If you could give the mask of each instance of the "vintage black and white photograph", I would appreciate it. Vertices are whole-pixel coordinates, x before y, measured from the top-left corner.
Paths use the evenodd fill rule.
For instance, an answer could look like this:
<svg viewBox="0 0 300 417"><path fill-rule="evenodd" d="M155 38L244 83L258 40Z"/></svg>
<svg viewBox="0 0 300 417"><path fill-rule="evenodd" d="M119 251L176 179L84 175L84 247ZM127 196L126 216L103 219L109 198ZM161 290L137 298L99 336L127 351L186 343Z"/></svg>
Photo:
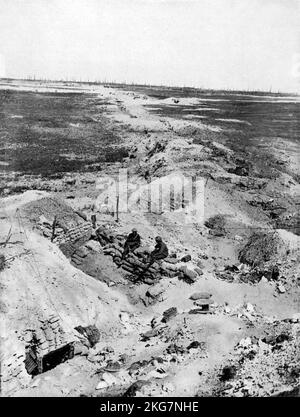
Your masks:
<svg viewBox="0 0 300 417"><path fill-rule="evenodd" d="M177 411L184 411L180 398L227 397L300 397L300 71L300 0L0 0L0 397L92 397L108 399L107 411L131 412L129 397L154 398L170 402L155 403L160 410L177 399Z"/></svg>

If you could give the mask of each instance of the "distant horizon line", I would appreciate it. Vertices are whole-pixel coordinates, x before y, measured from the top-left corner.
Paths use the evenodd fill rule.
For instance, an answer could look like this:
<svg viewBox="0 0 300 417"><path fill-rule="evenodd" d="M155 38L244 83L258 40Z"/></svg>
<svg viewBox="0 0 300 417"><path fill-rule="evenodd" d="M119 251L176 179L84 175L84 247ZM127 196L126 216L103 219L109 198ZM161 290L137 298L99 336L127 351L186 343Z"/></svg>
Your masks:
<svg viewBox="0 0 300 417"><path fill-rule="evenodd" d="M249 93L269 94L276 95L288 95L299 96L300 93L295 92L273 91L271 86L269 90L255 89L248 89L222 88L210 88L190 86L182 85L184 86L176 85L157 84L145 83L139 83L124 81L119 81L111 80L111 81L104 79L103 81L99 80L86 80L84 81L80 79L70 78L62 78L58 79L46 78L40 78L33 76L28 76L24 78L19 78L9 77L0 77L0 81L6 80L9 81L25 81L44 82L55 83L53 82L67 83L86 84L105 85L128 86L155 88L168 88L179 89L194 90L211 91L222 92Z"/></svg>

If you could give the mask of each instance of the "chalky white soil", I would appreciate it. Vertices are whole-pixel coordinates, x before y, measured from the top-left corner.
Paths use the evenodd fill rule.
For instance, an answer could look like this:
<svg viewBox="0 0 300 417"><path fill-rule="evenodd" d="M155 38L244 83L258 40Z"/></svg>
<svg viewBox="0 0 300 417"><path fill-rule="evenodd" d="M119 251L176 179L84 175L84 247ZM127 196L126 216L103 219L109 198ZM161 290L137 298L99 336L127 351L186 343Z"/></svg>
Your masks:
<svg viewBox="0 0 300 417"><path fill-rule="evenodd" d="M299 252L299 236L283 230L278 231L282 241L282 254L279 260L280 277L277 283L263 279L257 284L223 281L215 274L227 265L239 265L238 252L245 244L253 228L272 229L266 212L247 203L255 191L242 192L234 186L240 178L227 172L223 164L212 158L217 148L230 155L233 151L212 139L200 144L193 143L193 130L207 138L220 128L205 125L200 121L177 120L157 116L146 109L148 105L174 104L174 99L158 100L132 92L96 86L82 88L110 100L105 113L112 126L121 126L123 141L134 155L120 164L111 165L96 173L76 173L59 180L47 180L50 191L31 191L0 199L0 242L4 242L10 231L12 237L0 250L7 260L5 267L0 273L1 355L1 380L2 396L80 396L123 395L132 384L140 380L146 381L134 394L149 396L198 396L215 395L244 396L271 395L299 386L299 333L300 329ZM58 198L74 210L84 212L89 222L91 214L96 213L98 225L108 225L113 233L126 234L135 226L142 237L142 245L152 247L155 235L160 235L179 259L189 253L192 259L186 265L191 270L200 265L201 272L192 284L174 277L165 277L152 286L142 283L132 284L123 268L118 269L110 256L105 256L102 246L94 240L92 252L99 271L95 276L88 276L87 267L78 267L62 253L57 244L41 233L38 217L35 223L29 220L28 207L43 198ZM118 223L109 213L109 204L100 212L95 204L102 186L111 195L115 189L111 177L120 168L128 168L131 193L138 184L141 201L146 200L147 190L144 174L147 170L166 186L187 174L200 176L203 172L211 174L202 194L199 180L198 197L203 203L203 216L196 222L187 223L185 214L194 208L189 206L182 211L160 211L154 191L152 213L134 210L136 200L132 197L131 211L120 213ZM79 326L95 325L99 329L100 339L94 347L76 351L75 357L44 373L31 377L24 367L25 349L32 331L42 332L40 338L45 338L45 353L67 343L81 344L82 339L74 327ZM291 175L295 168L295 148L285 149L279 144L281 156L290 161L290 171L278 179L270 180L268 185L289 198L299 191ZM212 294L213 303L209 314L188 314L195 307L190 295L204 291ZM222 237L212 236L203 221L218 214L226 217L226 234ZM260 340L269 335L287 332L291 337L276 350ZM238 364L238 372L232 380L222 383L219 376L226 364ZM161 323L162 313L172 307L177 307L177 314L166 323ZM117 373L104 370L109 361L121 363ZM201 99L185 98L179 104L201 106ZM147 291L159 296L152 304L144 305ZM26 89L49 91L45 86L27 85ZM152 329L158 332L144 341L141 335ZM149 155L157 142L163 145L162 149ZM253 360L246 355L252 348L256 353ZM230 179L225 184L217 181L221 176ZM199 342L198 347L186 349L193 342ZM74 184L66 183L68 178L76 179ZM52 85L51 89L59 91L59 86ZM169 197L162 193L163 203Z"/></svg>

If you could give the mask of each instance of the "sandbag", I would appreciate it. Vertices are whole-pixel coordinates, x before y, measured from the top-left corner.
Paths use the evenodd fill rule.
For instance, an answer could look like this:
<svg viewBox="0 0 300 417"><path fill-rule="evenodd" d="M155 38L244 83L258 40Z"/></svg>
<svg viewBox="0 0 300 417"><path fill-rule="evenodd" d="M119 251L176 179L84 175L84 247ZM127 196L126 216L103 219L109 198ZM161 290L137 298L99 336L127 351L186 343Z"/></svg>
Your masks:
<svg viewBox="0 0 300 417"><path fill-rule="evenodd" d="M177 272L173 271L168 271L164 274L166 275L171 278L172 278L177 276Z"/></svg>
<svg viewBox="0 0 300 417"><path fill-rule="evenodd" d="M145 268L145 264L137 260L132 259L131 258L128 262L133 265L141 268Z"/></svg>
<svg viewBox="0 0 300 417"><path fill-rule="evenodd" d="M114 242L112 245L113 248L120 251L123 250L123 245L122 245L118 242Z"/></svg>
<svg viewBox="0 0 300 417"><path fill-rule="evenodd" d="M113 260L116 264L120 264L121 260L121 257L117 256L115 256L114 255Z"/></svg>
<svg viewBox="0 0 300 417"><path fill-rule="evenodd" d="M160 269L151 267L147 269L149 270L148 271L154 274L158 273L160 271L158 270Z"/></svg>
<svg viewBox="0 0 300 417"><path fill-rule="evenodd" d="M186 269L186 271L184 273L185 276L194 281L194 279L195 281L197 277L197 273L195 271L188 269Z"/></svg>
<svg viewBox="0 0 300 417"><path fill-rule="evenodd" d="M164 260L161 265L161 267L169 271L177 271L179 267L178 266L178 265L165 262Z"/></svg>
<svg viewBox="0 0 300 417"><path fill-rule="evenodd" d="M126 266L130 268L134 269L134 266L126 260L124 261L123 261L122 265Z"/></svg>
<svg viewBox="0 0 300 417"><path fill-rule="evenodd" d="M164 262L167 262L169 264L173 264L173 265L179 262L177 258L167 257L164 259Z"/></svg>
<svg viewBox="0 0 300 417"><path fill-rule="evenodd" d="M122 269L124 269L124 270L133 274L134 272L133 268L126 265L122 264Z"/></svg>

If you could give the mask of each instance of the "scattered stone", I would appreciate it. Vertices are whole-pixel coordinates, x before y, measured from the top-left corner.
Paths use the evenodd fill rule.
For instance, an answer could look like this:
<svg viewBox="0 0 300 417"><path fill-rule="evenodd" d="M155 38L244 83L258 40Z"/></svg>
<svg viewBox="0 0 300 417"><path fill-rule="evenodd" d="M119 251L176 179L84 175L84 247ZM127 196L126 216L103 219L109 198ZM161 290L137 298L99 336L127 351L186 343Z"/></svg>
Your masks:
<svg viewBox="0 0 300 417"><path fill-rule="evenodd" d="M239 347L245 348L249 348L252 344L251 338L249 337L242 339L239 343Z"/></svg>
<svg viewBox="0 0 300 417"><path fill-rule="evenodd" d="M108 387L107 381L106 383L103 379L103 381L100 381L96 387L96 390L102 390Z"/></svg>
<svg viewBox="0 0 300 417"><path fill-rule="evenodd" d="M282 333L278 335L269 335L262 339L262 343L263 341L264 343L274 345L283 343L285 341L290 341L292 338L288 334Z"/></svg>
<svg viewBox="0 0 300 417"><path fill-rule="evenodd" d="M236 375L237 374L237 370L236 366L232 365L226 365L222 370L222 372L220 376L220 380L223 382L233 379Z"/></svg>
<svg viewBox="0 0 300 417"><path fill-rule="evenodd" d="M147 375L147 379L155 378L158 379L162 379L167 377L168 375L164 369L160 368L155 370L150 371Z"/></svg>
<svg viewBox="0 0 300 417"><path fill-rule="evenodd" d="M189 297L191 300L206 299L211 299L209 298L213 295L212 294L205 292L198 292L194 293Z"/></svg>
<svg viewBox="0 0 300 417"><path fill-rule="evenodd" d="M187 262L191 261L192 257L191 259L191 254L190 256L189 254L184 256L179 260L182 262Z"/></svg>
<svg viewBox="0 0 300 417"><path fill-rule="evenodd" d="M140 369L145 367L148 366L149 362L150 361L144 360L143 361L139 361L132 363L128 369L129 373L133 373L140 370Z"/></svg>
<svg viewBox="0 0 300 417"><path fill-rule="evenodd" d="M65 181L66 184L69 185L75 185L76 183L76 179L74 178L66 178Z"/></svg>
<svg viewBox="0 0 300 417"><path fill-rule="evenodd" d="M278 292L281 293L285 293L286 291L286 290L283 284L279 284L277 288L278 288Z"/></svg>
<svg viewBox="0 0 300 417"><path fill-rule="evenodd" d="M250 313L254 313L254 308L252 304L248 303L246 305L246 310Z"/></svg>
<svg viewBox="0 0 300 417"><path fill-rule="evenodd" d="M162 284L158 284L152 287L147 290L146 295L152 298L158 298L165 290L165 286Z"/></svg>
<svg viewBox="0 0 300 417"><path fill-rule="evenodd" d="M142 341L146 341L153 337L157 336L159 334L159 330L157 329L153 329L151 330L150 330L146 332L141 334Z"/></svg>
<svg viewBox="0 0 300 417"><path fill-rule="evenodd" d="M181 271L183 275L183 279L189 283L194 283L196 281L197 277L198 274L195 271L195 270L185 267L183 267L185 268Z"/></svg>
<svg viewBox="0 0 300 417"><path fill-rule="evenodd" d="M203 306L204 311L205 309L209 309L209 305L213 304L215 302L211 299L199 299L195 301L194 300L194 304L198 306Z"/></svg>
<svg viewBox="0 0 300 417"><path fill-rule="evenodd" d="M190 315L197 314L205 314L209 313L209 310L203 310L201 307L201 309L199 308L195 308L197 309L193 309L189 310L188 314L192 314Z"/></svg>
<svg viewBox="0 0 300 417"><path fill-rule="evenodd" d="M163 317L161 321L164 323L166 323L171 319L176 316L178 312L176 307L171 307L163 313Z"/></svg>
<svg viewBox="0 0 300 417"><path fill-rule="evenodd" d="M168 392L173 392L175 391L175 387L174 386L171 382L168 381L164 383L162 387L163 391Z"/></svg>
<svg viewBox="0 0 300 417"><path fill-rule="evenodd" d="M201 276L202 274L203 276L203 272L199 267L195 267L194 270L197 274Z"/></svg>
<svg viewBox="0 0 300 417"><path fill-rule="evenodd" d="M121 368L121 366L119 362L109 362L106 367L103 368L104 371L109 372L118 372Z"/></svg>
<svg viewBox="0 0 300 417"><path fill-rule="evenodd" d="M41 381L40 379L35 379L31 385L31 388L35 388L38 387Z"/></svg>
<svg viewBox="0 0 300 417"><path fill-rule="evenodd" d="M172 343L167 347L166 352L169 354L184 354L185 352L185 348L183 346L179 346L174 343Z"/></svg>

